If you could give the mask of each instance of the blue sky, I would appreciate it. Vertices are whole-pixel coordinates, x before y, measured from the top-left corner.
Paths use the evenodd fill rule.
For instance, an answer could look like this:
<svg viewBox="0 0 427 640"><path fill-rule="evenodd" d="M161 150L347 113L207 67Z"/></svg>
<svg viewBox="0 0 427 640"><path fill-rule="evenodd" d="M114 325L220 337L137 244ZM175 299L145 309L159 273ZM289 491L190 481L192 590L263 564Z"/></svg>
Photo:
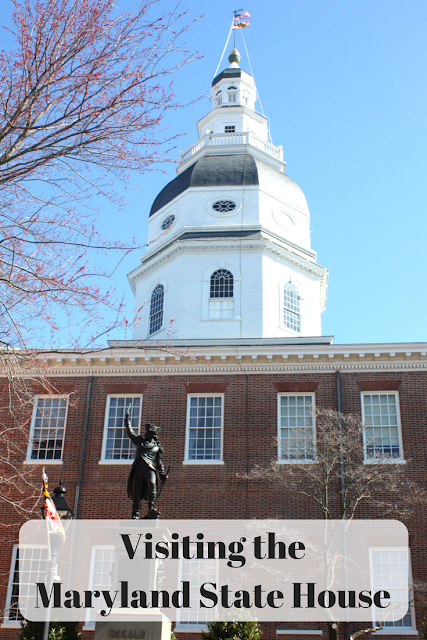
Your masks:
<svg viewBox="0 0 427 640"><path fill-rule="evenodd" d="M208 91L230 27L232 9L243 8L251 13L250 28L245 30L253 71L266 116L270 118L273 144L283 145L288 174L302 187L311 210L312 246L318 254L318 262L330 270L327 310L323 315L322 334L335 336L336 343L426 341L424 318L427 314L426 278L427 198L427 129L426 46L427 7L426 1L362 0L356 3L334 0L280 1L239 3L222 0L211 3L183 0L182 7L189 9L189 15L206 14L186 35L187 47L204 57L180 70L173 79L177 99L189 103ZM102 205L98 223L101 232L123 241L134 236L142 244L146 236L146 223L151 204L160 189L176 175L173 164L132 180L139 188L123 192L129 204L119 216L112 206ZM207 96L184 109L171 112L166 119L171 134L189 132L179 142L173 157L197 139L195 122L211 108ZM118 293L125 292L127 305L132 309L133 297L125 275L140 262L135 253L124 261L114 282ZM131 10L134 0L122 0L120 10ZM249 72L240 37L241 66ZM158 6L174 7L172 0L162 0Z"/></svg>

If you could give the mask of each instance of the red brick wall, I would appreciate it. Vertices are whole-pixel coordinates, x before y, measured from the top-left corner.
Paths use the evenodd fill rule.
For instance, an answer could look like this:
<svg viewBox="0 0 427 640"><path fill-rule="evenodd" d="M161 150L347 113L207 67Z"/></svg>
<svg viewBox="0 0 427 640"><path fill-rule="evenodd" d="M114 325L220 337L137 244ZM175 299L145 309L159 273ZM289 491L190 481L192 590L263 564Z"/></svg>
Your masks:
<svg viewBox="0 0 427 640"><path fill-rule="evenodd" d="M130 518L131 505L126 495L126 483L130 465L99 465L102 443L107 395L111 393L143 394L142 422L151 421L162 427L160 439L165 450L164 459L166 467L171 465L170 478L158 505L163 518L313 518L320 516L309 500L287 495L282 489L267 483L253 483L239 477L256 464L266 465L277 458L277 391L315 392L317 407L337 409L336 373L242 375L180 376L154 375L150 377L95 377L93 381L78 518ZM427 372L373 373L341 373L342 412L361 416L360 390L399 390L403 442L407 474L427 489ZM183 465L186 425L187 393L224 392L224 466ZM73 392L66 429L63 465L47 467L51 490L61 477L67 489L67 500L73 508L83 429L88 378L69 377L56 382L61 392ZM417 582L427 581L427 508L421 508L406 524L413 536L412 547L413 578ZM0 606L4 605L13 541L17 531L13 528L4 535L0 551L0 570L3 578L0 587ZM417 628L427 613L425 597L416 596ZM264 625L264 640L276 638L274 625ZM19 521L1 506L0 522ZM17 632L1 629L0 639L16 638ZM180 634L180 640L194 640L194 634ZM93 632L84 632L82 640L93 638ZM364 516L376 515L367 508L363 512ZM338 517L341 502L337 499L336 508Z"/></svg>

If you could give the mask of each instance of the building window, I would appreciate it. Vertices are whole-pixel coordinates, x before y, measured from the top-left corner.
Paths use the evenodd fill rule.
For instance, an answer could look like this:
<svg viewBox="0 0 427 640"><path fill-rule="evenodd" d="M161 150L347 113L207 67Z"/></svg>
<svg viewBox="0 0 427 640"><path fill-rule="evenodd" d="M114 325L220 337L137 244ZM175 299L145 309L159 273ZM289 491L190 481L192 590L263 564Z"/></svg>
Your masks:
<svg viewBox="0 0 427 640"><path fill-rule="evenodd" d="M224 199L225 200L220 200L213 203L212 205L212 209L216 212L222 214L228 213L235 210L237 206L236 202L232 200Z"/></svg>
<svg viewBox="0 0 427 640"><path fill-rule="evenodd" d="M233 297L233 276L231 272L227 270L223 269L219 269L213 273L211 277L210 292L210 298L224 298Z"/></svg>
<svg viewBox="0 0 427 640"><path fill-rule="evenodd" d="M164 289L163 285L159 284L155 288L151 296L150 307L150 327L149 331L150 335L156 332L162 328L163 320L164 298Z"/></svg>
<svg viewBox="0 0 427 640"><path fill-rule="evenodd" d="M55 396L37 396L35 400L31 426L30 439L27 459L33 461L61 461L62 457L66 422L68 406L68 398Z"/></svg>
<svg viewBox="0 0 427 640"><path fill-rule="evenodd" d="M315 429L314 406L314 394L295 394L278 394L278 457L279 461L292 462L306 462L315 460Z"/></svg>
<svg viewBox="0 0 427 640"><path fill-rule="evenodd" d="M171 214L165 218L161 224L161 230L165 231L171 227L175 220L175 215Z"/></svg>
<svg viewBox="0 0 427 640"><path fill-rule="evenodd" d="M190 582L190 607L185 609L177 609L177 630L182 631L186 631L199 632L207 629L206 625L208 618L212 620L212 609L205 608L201 608L200 603L200 588L205 582L218 583L218 560L195 559L189 560L180 558L179 565L179 573L178 588L181 588L183 580ZM197 550L191 549L192 554Z"/></svg>
<svg viewBox="0 0 427 640"><path fill-rule="evenodd" d="M285 284L284 291L284 326L292 330L301 333L300 301L300 297L299 292L296 286L290 282Z"/></svg>
<svg viewBox="0 0 427 640"><path fill-rule="evenodd" d="M399 602L408 601L408 607L407 611L403 617L397 620L387 620L375 621L374 625L383 627L385 633L396 630L409 630L414 628L413 613L411 603L413 594L409 588L411 578L409 550L388 548L390 549L370 549L371 578L372 592L383 590L389 591L392 598Z"/></svg>
<svg viewBox="0 0 427 640"><path fill-rule="evenodd" d="M217 107L221 106L222 102L222 94L221 96L222 90L219 90L216 94L216 105Z"/></svg>
<svg viewBox="0 0 427 640"><path fill-rule="evenodd" d="M225 125L225 133L235 133L235 125Z"/></svg>
<svg viewBox="0 0 427 640"><path fill-rule="evenodd" d="M390 460L403 460L400 424L398 394L394 392L385 392L383 393L362 393L362 415L364 426L364 438L365 460L370 461L381 460L385 461Z"/></svg>
<svg viewBox="0 0 427 640"><path fill-rule="evenodd" d="M223 269L219 269L214 272L210 279L209 319L230 319L234 317L233 280L233 276L230 271Z"/></svg>
<svg viewBox="0 0 427 640"><path fill-rule="evenodd" d="M236 103L237 101L237 87L233 86L229 86L227 90L228 92L228 102L231 103Z"/></svg>
<svg viewBox="0 0 427 640"><path fill-rule="evenodd" d="M102 460L108 462L130 461L134 459L135 455L135 448L131 441L128 437L125 429L124 422L125 411L129 409L129 413L131 418L131 425L135 432L139 434L142 402L142 396L116 396L110 395L107 399L106 416L105 421L103 451Z"/></svg>
<svg viewBox="0 0 427 640"><path fill-rule="evenodd" d="M93 590L100 591L104 590L111 591L113 582L113 574L115 551L114 547L105 546L92 548L90 572L89 590ZM94 596L91 609L87 609L86 621L86 625L93 626L96 620L96 613L101 609L102 597L96 598Z"/></svg>
<svg viewBox="0 0 427 640"><path fill-rule="evenodd" d="M215 462L222 461L223 411L223 395L206 394L206 395L188 395L187 418L186 448L185 459L188 462Z"/></svg>
<svg viewBox="0 0 427 640"><path fill-rule="evenodd" d="M5 624L14 622L18 622L24 618L19 610L19 597L24 598L30 595L34 596L36 584L40 579L44 580L47 571L48 551L46 547L32 548L15 546L13 552L6 603ZM19 571L21 568L21 583L19 580Z"/></svg>

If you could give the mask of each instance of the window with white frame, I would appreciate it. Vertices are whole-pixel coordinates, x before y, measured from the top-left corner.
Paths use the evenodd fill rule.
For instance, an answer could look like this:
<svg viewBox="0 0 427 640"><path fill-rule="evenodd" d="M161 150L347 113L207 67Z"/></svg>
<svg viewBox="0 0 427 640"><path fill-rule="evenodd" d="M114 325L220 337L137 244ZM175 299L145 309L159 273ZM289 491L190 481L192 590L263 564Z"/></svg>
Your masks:
<svg viewBox="0 0 427 640"><path fill-rule="evenodd" d="M225 269L218 269L211 275L210 282L209 316L210 319L229 319L234 317L234 300L233 295L234 281L232 273Z"/></svg>
<svg viewBox="0 0 427 640"><path fill-rule="evenodd" d="M199 395L188 395L187 418L186 447L185 459L187 462L214 463L222 460L223 420L223 395L215 395L211 394Z"/></svg>
<svg viewBox="0 0 427 640"><path fill-rule="evenodd" d="M293 462L305 462L315 460L315 441L314 394L294 393L296 394L284 394L280 393L278 396L278 457L279 461Z"/></svg>
<svg viewBox="0 0 427 640"><path fill-rule="evenodd" d="M385 461L390 460L403 460L403 455L401 437L399 403L397 392L380 392L376 393L362 393L362 415L364 426L364 438L365 460L381 460Z"/></svg>
<svg viewBox="0 0 427 640"><path fill-rule="evenodd" d="M217 107L221 106L222 102L222 90L219 90L216 94L216 101L215 99L216 105Z"/></svg>
<svg viewBox="0 0 427 640"><path fill-rule="evenodd" d="M113 571L115 552L114 547L106 546L92 547L89 586L89 590L95 590L100 591L105 590L110 591L113 583ZM87 610L86 621L86 625L93 625L96 620L96 614L101 608L101 598L93 598L93 608Z"/></svg>
<svg viewBox="0 0 427 640"><path fill-rule="evenodd" d="M135 456L135 447L127 435L124 423L125 412L129 409L129 413L132 427L135 432L139 433L140 427L142 400L142 395L133 396L115 395L108 395L107 400L104 433L102 460L106 462L115 462L132 461Z"/></svg>
<svg viewBox="0 0 427 640"><path fill-rule="evenodd" d="M154 289L151 296L150 305L150 310L149 333L150 335L158 331L162 328L163 322L164 298L164 289L163 285L159 284Z"/></svg>
<svg viewBox="0 0 427 640"><path fill-rule="evenodd" d="M228 94L228 102L231 103L236 103L237 101L237 87L233 86L229 86L227 90Z"/></svg>
<svg viewBox="0 0 427 640"><path fill-rule="evenodd" d="M300 334L301 330L300 296L300 295L297 287L291 282L287 282L284 287L283 298L284 307L283 305L283 318L284 326Z"/></svg>
<svg viewBox="0 0 427 640"><path fill-rule="evenodd" d="M383 590L387 590L396 602L408 602L408 606L407 611L403 617L397 620L391 620L386 618L380 621L374 621L374 625L383 627L385 632L393 630L410 630L414 628L413 611L411 604L413 595L410 588L411 571L409 550L403 549L370 549L371 579L372 592Z"/></svg>
<svg viewBox="0 0 427 640"><path fill-rule="evenodd" d="M225 133L235 133L235 125L225 125Z"/></svg>
<svg viewBox="0 0 427 640"><path fill-rule="evenodd" d="M13 551L7 594L4 621L5 625L16 623L20 628L19 621L24 620L19 608L19 597L24 598L34 594L37 582L45 579L47 570L48 554L48 549L45 547L25 547L15 545ZM19 576L21 570L21 581Z"/></svg>
<svg viewBox="0 0 427 640"><path fill-rule="evenodd" d="M212 609L200 607L200 587L207 582L218 583L218 561L213 559L209 560L203 559L195 559L189 560L180 558L179 565L179 579L178 584L180 589L183 580L190 582L190 607L185 609L177 609L177 630L197 631L206 630L207 617L211 618L212 614Z"/></svg>
<svg viewBox="0 0 427 640"><path fill-rule="evenodd" d="M68 407L68 398L59 396L39 396L35 398L31 426L29 445L27 457L27 461L61 461L62 459L66 423Z"/></svg>

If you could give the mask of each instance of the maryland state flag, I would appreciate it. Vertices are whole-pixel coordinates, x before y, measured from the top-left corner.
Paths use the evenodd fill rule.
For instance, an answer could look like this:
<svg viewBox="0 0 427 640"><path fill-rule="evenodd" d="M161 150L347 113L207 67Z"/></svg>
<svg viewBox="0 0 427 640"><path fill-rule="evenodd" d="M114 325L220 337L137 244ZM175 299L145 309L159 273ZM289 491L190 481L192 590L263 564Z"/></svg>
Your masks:
<svg viewBox="0 0 427 640"><path fill-rule="evenodd" d="M44 516L48 526L48 530L52 533L60 534L65 541L65 532L59 516L56 509L55 505L49 494L48 489L48 478L43 467L42 471L43 475L43 485L44 507Z"/></svg>

